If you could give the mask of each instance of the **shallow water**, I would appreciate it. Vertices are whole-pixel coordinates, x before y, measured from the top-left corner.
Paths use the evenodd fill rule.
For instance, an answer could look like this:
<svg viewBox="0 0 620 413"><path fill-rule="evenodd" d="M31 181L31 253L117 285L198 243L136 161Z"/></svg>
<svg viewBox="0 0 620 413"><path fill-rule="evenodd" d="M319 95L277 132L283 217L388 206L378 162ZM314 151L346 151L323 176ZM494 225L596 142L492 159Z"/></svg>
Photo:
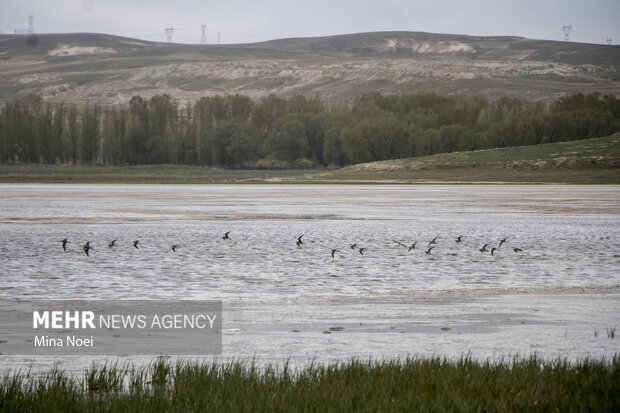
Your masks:
<svg viewBox="0 0 620 413"><path fill-rule="evenodd" d="M496 185L340 186L236 185L188 186L144 185L0 185L0 299L221 299L224 303L224 356L272 361L366 357L378 358L422 354L456 356L495 357L518 353L569 357L608 356L618 352L620 340L607 338L607 330L620 325L620 188L615 186L538 186ZM485 244L495 248L503 237L508 241L492 255L478 251ZM94 248L88 258L80 248L88 240ZM10 363L38 363L42 360L10 358ZM65 254L59 241L65 237L71 241ZM408 245L417 241L416 249L409 251L393 241ZM435 248L427 255L428 242L437 236ZM299 249L294 242L302 233L304 242ZM106 246L113 239L118 239L114 249ZM180 245L175 254L169 247L174 244ZM339 331L330 331L329 327L345 327ZM131 244L140 239L140 250ZM229 230L230 241L221 238ZM332 260L331 249L339 249ZM463 243L454 242L462 234Z"/></svg>

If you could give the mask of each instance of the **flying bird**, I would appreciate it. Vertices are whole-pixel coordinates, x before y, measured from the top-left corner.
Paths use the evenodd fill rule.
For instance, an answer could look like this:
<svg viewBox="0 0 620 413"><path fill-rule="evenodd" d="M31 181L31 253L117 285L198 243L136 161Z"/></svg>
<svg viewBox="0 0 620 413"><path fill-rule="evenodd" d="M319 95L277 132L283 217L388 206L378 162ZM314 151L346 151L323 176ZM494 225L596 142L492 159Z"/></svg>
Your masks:
<svg viewBox="0 0 620 413"><path fill-rule="evenodd" d="M69 239L64 238L66 239L61 240L62 244L63 251L66 252L66 244L71 243L67 240Z"/></svg>
<svg viewBox="0 0 620 413"><path fill-rule="evenodd" d="M462 241L463 236L458 236L456 239L456 243L461 243Z"/></svg>
<svg viewBox="0 0 620 413"><path fill-rule="evenodd" d="M513 251L516 253L523 252L523 250L519 248L513 248Z"/></svg>
<svg viewBox="0 0 620 413"><path fill-rule="evenodd" d="M432 250L434 247L435 246L431 246L431 248L430 246L426 252L426 254L429 254L430 255Z"/></svg>
<svg viewBox="0 0 620 413"><path fill-rule="evenodd" d="M111 248L115 246L116 239L115 239L111 241L108 245L109 248Z"/></svg>
<svg viewBox="0 0 620 413"><path fill-rule="evenodd" d="M225 233L222 237L223 240L226 240L230 239L229 236L229 235L231 231L229 231Z"/></svg>
<svg viewBox="0 0 620 413"><path fill-rule="evenodd" d="M484 244L484 245L479 251L482 253L489 251L485 248L490 244Z"/></svg>
<svg viewBox="0 0 620 413"><path fill-rule="evenodd" d="M505 239L500 240L499 245L497 249L500 249L503 244L507 241L507 238L503 238Z"/></svg>
<svg viewBox="0 0 620 413"><path fill-rule="evenodd" d="M363 255L363 252L367 249L365 248L360 248L359 251L360 254Z"/></svg>
<svg viewBox="0 0 620 413"><path fill-rule="evenodd" d="M492 250L490 251L492 256L494 256L494 252L499 249L494 247L490 249Z"/></svg>
<svg viewBox="0 0 620 413"><path fill-rule="evenodd" d="M341 252L340 251L336 249L332 249L331 252L332 259L336 258L335 257L335 253L337 252Z"/></svg>
<svg viewBox="0 0 620 413"><path fill-rule="evenodd" d="M134 248L139 249L138 244L139 244L139 240L134 240L133 243Z"/></svg>
<svg viewBox="0 0 620 413"><path fill-rule="evenodd" d="M357 245L356 243L352 244L350 246L351 249L356 249Z"/></svg>
<svg viewBox="0 0 620 413"><path fill-rule="evenodd" d="M415 242L409 247L408 248L408 252L409 252L414 249L416 248L417 241Z"/></svg>
<svg viewBox="0 0 620 413"><path fill-rule="evenodd" d="M172 251L175 252L176 252L176 250L178 247L178 245L172 245L171 248Z"/></svg>
<svg viewBox="0 0 620 413"><path fill-rule="evenodd" d="M432 245L436 244L436 241L438 237L437 235L433 240L430 241L428 245L430 245L428 246Z"/></svg>
<svg viewBox="0 0 620 413"><path fill-rule="evenodd" d="M394 241L391 241L399 245L400 246L405 247L403 248L408 248L407 246L400 242L392 240Z"/></svg>
<svg viewBox="0 0 620 413"><path fill-rule="evenodd" d="M296 242L297 247L301 248L301 244L303 244L302 238L303 236L303 234L299 236Z"/></svg>
<svg viewBox="0 0 620 413"><path fill-rule="evenodd" d="M90 245L90 242L92 241L89 241L85 244L84 244L82 248L86 255L89 256L89 252L92 248L93 249Z"/></svg>

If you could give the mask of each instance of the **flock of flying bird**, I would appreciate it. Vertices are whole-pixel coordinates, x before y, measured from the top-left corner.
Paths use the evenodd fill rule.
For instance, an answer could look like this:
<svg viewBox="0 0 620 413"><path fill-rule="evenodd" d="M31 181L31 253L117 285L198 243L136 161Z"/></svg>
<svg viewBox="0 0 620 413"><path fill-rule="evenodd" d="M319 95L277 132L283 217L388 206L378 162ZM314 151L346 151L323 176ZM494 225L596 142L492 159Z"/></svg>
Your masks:
<svg viewBox="0 0 620 413"><path fill-rule="evenodd" d="M489 243L484 244L479 250L481 253L490 252L492 257L496 251L499 251L503 244L506 243L508 238L500 239L498 246L487 249L490 245ZM425 251L429 256L437 244L438 235L435 238L428 242L428 247ZM408 246L398 241L391 241L400 246L405 248L410 252L416 249L417 241ZM82 249L87 256L93 248L90 245L92 241L87 241L82 247ZM357 250L362 256L367 249L363 247L358 247L356 243L350 245L351 250ZM67 253L67 245L71 242L66 238L61 241L63 250ZM297 238L296 244L298 248L302 248L303 242L302 238L303 234ZM337 249L331 249L331 255L332 259L335 259L335 254L342 252ZM231 231L227 231L222 237L223 240L230 240L230 235ZM133 240L133 248L139 249L140 240ZM116 244L116 238L108 243L108 248L113 248ZM175 244L171 246L171 249L174 253L180 246ZM513 249L514 253L519 253L524 251L520 248L514 247ZM457 243L462 243L463 236L458 236L455 241Z"/></svg>
<svg viewBox="0 0 620 413"><path fill-rule="evenodd" d="M497 252L501 247L508 240L505 238L500 240L497 248L493 246L489 251L487 248L490 244L486 244L479 250L481 253L490 252L493 257L496 250ZM406 248L409 252L416 249L418 241L414 242L409 246L406 245L398 241L391 241L402 247ZM438 235L428 243L428 248L425 252L430 255L432 250L434 249L437 244ZM359 253L363 255L363 253L367 248L358 248L356 244L351 244L350 247L351 249L358 249ZM332 249L331 252L332 259L336 258L334 253L342 251L336 249ZM461 243L464 236L460 236L455 239L456 243ZM514 253L518 253L523 252L522 248L513 248ZM296 244L300 247L301 241L301 236Z"/></svg>

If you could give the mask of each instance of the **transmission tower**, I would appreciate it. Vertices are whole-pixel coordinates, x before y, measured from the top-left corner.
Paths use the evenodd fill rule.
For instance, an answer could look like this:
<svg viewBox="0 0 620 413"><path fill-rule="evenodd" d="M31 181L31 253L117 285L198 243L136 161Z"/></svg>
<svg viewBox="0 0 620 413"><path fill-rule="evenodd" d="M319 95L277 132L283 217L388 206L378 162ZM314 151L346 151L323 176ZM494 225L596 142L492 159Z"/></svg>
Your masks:
<svg viewBox="0 0 620 413"><path fill-rule="evenodd" d="M571 24L567 25L563 25L562 28L562 29L564 33L564 40L566 41L570 41L570 32L571 32L573 28Z"/></svg>
<svg viewBox="0 0 620 413"><path fill-rule="evenodd" d="M201 26L201 37L200 42L201 44L205 44L207 43L206 36L206 26L207 25L203 24Z"/></svg>
<svg viewBox="0 0 620 413"><path fill-rule="evenodd" d="M609 45L613 44L612 43L612 39L613 38L609 37L606 39L606 43Z"/></svg>
<svg viewBox="0 0 620 413"><path fill-rule="evenodd" d="M28 18L29 23L28 32L30 34L34 33L33 19L33 15L29 15Z"/></svg>
<svg viewBox="0 0 620 413"><path fill-rule="evenodd" d="M174 32L174 28L172 26L170 27L166 27L165 30L166 35L167 39L167 42L171 43L172 41L172 36Z"/></svg>

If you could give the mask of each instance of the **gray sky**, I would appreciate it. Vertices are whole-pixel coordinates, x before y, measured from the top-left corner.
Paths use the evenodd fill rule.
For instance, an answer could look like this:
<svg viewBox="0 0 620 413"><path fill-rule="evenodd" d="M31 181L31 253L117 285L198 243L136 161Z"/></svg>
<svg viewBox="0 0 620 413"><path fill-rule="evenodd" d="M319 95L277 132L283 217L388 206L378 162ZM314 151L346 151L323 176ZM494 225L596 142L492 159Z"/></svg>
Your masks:
<svg viewBox="0 0 620 413"><path fill-rule="evenodd" d="M168 0L0 0L0 30L11 34L15 28L27 29L29 14L34 16L35 33L86 32L106 33L154 41L166 41L164 29L168 25L174 27L173 41L180 43L200 43L201 25L206 24L207 43L217 43L218 32L221 33L221 43L244 43L290 37L303 37L375 31L419 31L475 35L513 35L536 39L563 40L562 25L572 25L571 41L604 44L610 37L613 44L620 44L620 0L351 0L309 0L302 2L290 0Z"/></svg>

